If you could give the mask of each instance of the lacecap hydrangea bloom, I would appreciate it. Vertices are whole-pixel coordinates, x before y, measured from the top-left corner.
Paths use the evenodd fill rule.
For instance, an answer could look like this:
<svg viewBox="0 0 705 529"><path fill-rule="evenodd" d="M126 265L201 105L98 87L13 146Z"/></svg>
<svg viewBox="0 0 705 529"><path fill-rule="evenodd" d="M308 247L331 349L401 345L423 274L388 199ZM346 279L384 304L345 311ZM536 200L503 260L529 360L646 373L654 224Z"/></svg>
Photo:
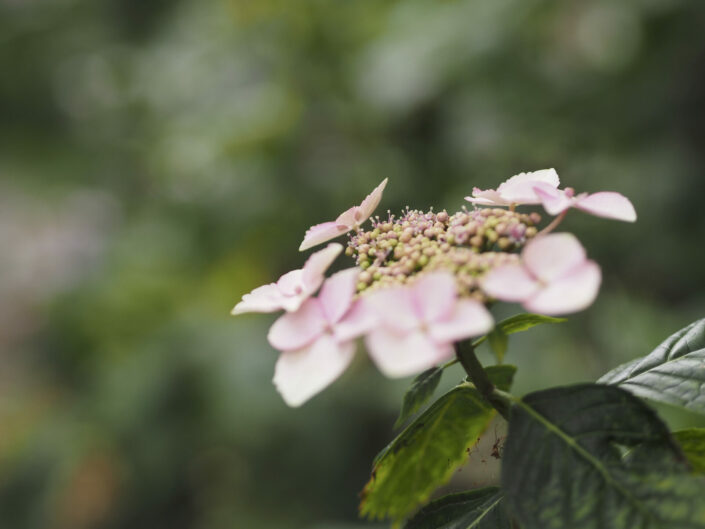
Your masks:
<svg viewBox="0 0 705 529"><path fill-rule="evenodd" d="M269 343L281 353L275 367L274 384L288 405L299 406L334 381L352 362L358 337L362 339L373 362L388 377L410 376L451 359L457 342L489 333L495 324L489 309L497 301L520 303L528 310L552 316L584 310L595 300L601 281L600 269L573 234L553 232L571 207L602 217L632 222L637 218L630 200L615 191L576 195L571 188L561 189L559 177L554 168L516 175L499 185L496 190L475 190L467 199L476 209L462 209L454 213L406 209L397 215L371 217L381 200L388 179L383 180L358 206L353 206L334 220L310 227L299 248L303 251L349 233L345 253L353 265L325 279L325 273L344 250L338 242L312 254L302 268L283 275L277 282L254 289L237 304L231 313L287 311L270 328ZM542 228L542 216L538 211L520 212L515 208L524 205L539 207L555 219Z"/></svg>

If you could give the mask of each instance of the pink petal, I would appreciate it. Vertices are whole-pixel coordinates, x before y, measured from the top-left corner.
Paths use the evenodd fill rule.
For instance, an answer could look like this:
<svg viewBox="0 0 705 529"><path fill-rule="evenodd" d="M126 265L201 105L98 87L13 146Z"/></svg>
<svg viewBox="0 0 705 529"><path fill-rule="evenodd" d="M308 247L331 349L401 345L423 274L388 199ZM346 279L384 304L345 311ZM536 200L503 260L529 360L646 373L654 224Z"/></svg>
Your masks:
<svg viewBox="0 0 705 529"><path fill-rule="evenodd" d="M357 219L357 223L359 224L371 216L374 211L378 206L381 200L383 192L388 182L388 178L385 178L362 202L359 207L359 219Z"/></svg>
<svg viewBox="0 0 705 529"><path fill-rule="evenodd" d="M326 222L311 227L306 233L304 239L299 247L299 251L303 251L322 243L337 237L351 230L351 228L343 226L339 226L336 222Z"/></svg>
<svg viewBox="0 0 705 529"><path fill-rule="evenodd" d="M446 344L487 333L493 328L494 324L493 318L484 305L474 300L463 299L458 301L453 312L446 320L434 323L429 328L429 333L435 342L441 344Z"/></svg>
<svg viewBox="0 0 705 529"><path fill-rule="evenodd" d="M276 364L273 382L287 404L292 407L299 406L329 385L343 373L354 357L355 347L355 342L337 343L330 334L323 334L315 341L306 347L293 351L282 352Z"/></svg>
<svg viewBox="0 0 705 529"><path fill-rule="evenodd" d="M303 268L303 275L302 280L305 290L311 293L315 292L322 283L324 279L324 275L326 271L342 251L344 247L338 243L330 243L327 247L312 254L307 260Z"/></svg>
<svg viewBox="0 0 705 529"><path fill-rule="evenodd" d="M427 323L447 318L453 311L457 297L457 287L453 276L447 272L436 272L424 275L411 285L416 311L423 319Z"/></svg>
<svg viewBox="0 0 705 529"><path fill-rule="evenodd" d="M483 290L490 296L497 299L510 302L521 302L528 298L536 292L539 287L539 283L528 273L524 267L518 264L508 264L496 268L490 271L482 281L481 285Z"/></svg>
<svg viewBox="0 0 705 529"><path fill-rule="evenodd" d="M321 335L327 327L327 322L323 313L318 299L308 298L296 312L287 313L276 320L270 329L268 335L269 343L276 349L283 351L299 349L308 345Z"/></svg>
<svg viewBox="0 0 705 529"><path fill-rule="evenodd" d="M367 305L365 298L361 298L353 302L350 309L345 315L334 327L334 335L339 342L351 340L363 335L375 328L379 322L376 312Z"/></svg>
<svg viewBox="0 0 705 529"><path fill-rule="evenodd" d="M527 244L521 255L524 264L530 273L541 280L549 282L562 276L586 260L585 250L574 235L567 233L556 233L537 237Z"/></svg>
<svg viewBox="0 0 705 529"><path fill-rule="evenodd" d="M421 315L416 310L411 288L406 286L400 286L381 289L373 292L365 297L367 306L373 311L382 324L399 332L407 332L420 326L422 322Z"/></svg>
<svg viewBox="0 0 705 529"><path fill-rule="evenodd" d="M231 312L232 315L236 315L251 312L274 312L283 308L282 303L283 297L279 289L275 283L261 286L242 297L242 301L235 305Z"/></svg>
<svg viewBox="0 0 705 529"><path fill-rule="evenodd" d="M415 331L409 334L400 334L384 328L379 328L369 333L366 339L366 344L370 355L377 366L384 375L391 378L403 377L418 373L452 357L454 349L449 345L438 345L426 334L420 331Z"/></svg>
<svg viewBox="0 0 705 529"><path fill-rule="evenodd" d="M599 192L587 196L587 197L577 201L575 207L588 213L601 217L609 218L628 222L632 222L636 221L637 215L633 205L625 196L615 192Z"/></svg>
<svg viewBox="0 0 705 529"><path fill-rule="evenodd" d="M300 268L289 272L281 276L277 282L277 286L282 294L285 296L295 296L300 294L304 291L303 278L303 272Z"/></svg>
<svg viewBox="0 0 705 529"><path fill-rule="evenodd" d="M350 230L352 230L358 222L357 219L360 215L359 210L359 206L353 206L338 216L335 222L338 226L344 226Z"/></svg>
<svg viewBox="0 0 705 529"><path fill-rule="evenodd" d="M585 309L593 302L598 293L601 280L601 274L599 266L593 261L586 261L567 275L551 283L522 305L529 311L550 315L557 315L575 312Z"/></svg>
<svg viewBox="0 0 705 529"><path fill-rule="evenodd" d="M534 186L534 191L539 198L546 212L554 216L559 214L568 209L573 205L573 201L572 197L567 196L563 190L559 190L545 184L543 184Z"/></svg>
<svg viewBox="0 0 705 529"><path fill-rule="evenodd" d="M352 268L336 273L325 281L318 298L322 309L327 321L331 324L338 322L351 306L353 297L356 291L356 286L360 270L357 268Z"/></svg>

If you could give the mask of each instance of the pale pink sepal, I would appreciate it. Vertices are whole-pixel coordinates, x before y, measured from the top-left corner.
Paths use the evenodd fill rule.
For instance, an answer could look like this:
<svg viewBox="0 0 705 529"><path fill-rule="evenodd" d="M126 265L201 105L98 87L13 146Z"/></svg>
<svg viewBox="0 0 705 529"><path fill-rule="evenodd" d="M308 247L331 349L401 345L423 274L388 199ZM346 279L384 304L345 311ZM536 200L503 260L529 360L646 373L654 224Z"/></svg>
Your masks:
<svg viewBox="0 0 705 529"><path fill-rule="evenodd" d="M541 236L531 241L522 252L522 265L510 265L499 267L489 272L482 282L482 288L489 295L500 300L512 302L519 302L529 311L552 315L564 314L583 310L593 302L599 290L601 275L599 267L595 262L587 259L584 249L573 235L564 233Z"/></svg>
<svg viewBox="0 0 705 529"><path fill-rule="evenodd" d="M560 182L557 172L553 169L544 169L532 172L517 174L498 186L497 190L482 190L474 188L472 197L465 197L465 200L478 205L499 206L520 205L524 204L528 205L541 203L541 199L537 195L534 188L539 185L557 188Z"/></svg>
<svg viewBox="0 0 705 529"><path fill-rule="evenodd" d="M453 354L453 349L450 343L437 343L427 334L418 329L407 333L400 333L383 327L374 330L367 335L365 342L370 356L376 365L384 375L391 378L404 377L418 373L449 359Z"/></svg>
<svg viewBox="0 0 705 529"><path fill-rule="evenodd" d="M308 346L298 350L282 352L276 364L273 381L277 389L288 406L298 407L332 383L344 372L354 357L355 345L353 341L339 343L330 334L323 334Z"/></svg>
<svg viewBox="0 0 705 529"><path fill-rule="evenodd" d="M572 189L559 190L543 185L536 185L534 189L547 213L551 215L557 215L573 207L595 216L628 222L635 222L637 218L635 208L628 198L616 192L599 192L591 194L583 193L575 195Z"/></svg>
<svg viewBox="0 0 705 529"><path fill-rule="evenodd" d="M326 328L328 324L318 299L311 298L305 301L297 311L285 314L276 320L270 329L267 338L271 346L281 351L297 350L311 343L321 335Z"/></svg>
<svg viewBox="0 0 705 529"><path fill-rule="evenodd" d="M369 218L381 201L382 195L388 181L386 177L362 202L359 206L353 206L338 216L336 220L331 222L327 222L313 226L306 232L304 239L299 247L299 251L304 251L316 245L337 237L354 229Z"/></svg>
<svg viewBox="0 0 705 529"><path fill-rule="evenodd" d="M325 248L312 254L305 263L304 267L284 274L277 282L262 286L243 296L242 300L232 309L231 314L236 315L251 312L273 312L281 309L291 312L298 310L302 303L318 290L325 278L324 274L344 248L338 243L331 243Z"/></svg>

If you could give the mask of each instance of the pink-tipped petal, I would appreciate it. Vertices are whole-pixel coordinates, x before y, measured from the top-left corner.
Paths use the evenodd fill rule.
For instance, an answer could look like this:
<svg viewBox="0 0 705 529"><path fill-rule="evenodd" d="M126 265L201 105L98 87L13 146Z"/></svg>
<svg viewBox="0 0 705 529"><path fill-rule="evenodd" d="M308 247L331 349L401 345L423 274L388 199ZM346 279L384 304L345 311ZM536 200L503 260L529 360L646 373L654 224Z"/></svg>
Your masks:
<svg viewBox="0 0 705 529"><path fill-rule="evenodd" d="M453 276L448 272L436 272L424 275L411 285L413 301L416 308L415 312L421 315L422 319L427 323L444 319L450 316L454 308L457 296L457 287Z"/></svg>
<svg viewBox="0 0 705 529"><path fill-rule="evenodd" d="M304 251L317 245L330 240L350 231L351 227L343 226L338 225L336 222L326 222L311 227L306 233L304 239L299 247L299 251Z"/></svg>
<svg viewBox="0 0 705 529"><path fill-rule="evenodd" d="M324 314L329 324L333 324L339 321L351 306L360 270L357 268L350 268L337 273L326 280L323 284L318 299Z"/></svg>
<svg viewBox="0 0 705 529"><path fill-rule="evenodd" d="M565 276L551 283L522 305L529 311L549 315L558 315L576 312L584 309L591 305L597 295L601 281L601 274L599 266L594 261L587 261Z"/></svg>
<svg viewBox="0 0 705 529"><path fill-rule="evenodd" d="M276 363L273 382L288 406L295 407L299 406L329 385L341 375L349 365L354 356L355 346L354 342L350 342L339 344L328 334L324 334L308 346L299 350L283 352Z"/></svg>
<svg viewBox="0 0 705 529"><path fill-rule="evenodd" d="M563 190L556 189L546 184L542 184L540 185L534 185L534 191L539 198L546 212L555 216L570 208L573 204L573 199L567 195Z"/></svg>
<svg viewBox="0 0 705 529"><path fill-rule="evenodd" d="M350 230L354 228L357 223L358 225L357 219L360 215L359 210L359 206L353 206L341 214L337 217L335 223L339 226L343 226Z"/></svg>
<svg viewBox="0 0 705 529"><path fill-rule="evenodd" d="M452 357L453 353L452 346L447 344L440 345L435 343L427 334L417 331L407 334L402 334L380 327L367 335L366 344L370 356L382 373L386 376L392 378L404 377L418 373Z"/></svg>
<svg viewBox="0 0 705 529"><path fill-rule="evenodd" d="M446 320L437 322L429 326L429 332L434 341L441 344L446 344L472 337L479 336L488 332L493 328L494 322L491 315L484 305L474 300L463 299L458 301L452 314Z"/></svg>
<svg viewBox="0 0 705 529"><path fill-rule="evenodd" d="M522 253L522 260L528 271L536 277L546 282L559 278L586 260L585 250L576 237L568 233L557 233L537 237L527 244Z"/></svg>
<svg viewBox="0 0 705 529"><path fill-rule="evenodd" d="M575 205L576 208L591 214L601 217L613 219L628 222L635 222L637 218L636 212L632 204L629 199L619 193L613 192L599 192L590 195L577 201Z"/></svg>
<svg viewBox="0 0 705 529"><path fill-rule="evenodd" d="M349 310L339 322L334 326L334 335L339 342L347 341L362 336L378 326L380 320L376 313L370 309L364 297L354 301Z"/></svg>
<svg viewBox="0 0 705 529"><path fill-rule="evenodd" d="M304 265L303 270L302 280L305 290L310 293L315 292L322 283L325 278L325 273L330 266L343 250L343 246L338 243L330 243L327 247L314 253L309 257Z"/></svg>
<svg viewBox="0 0 705 529"><path fill-rule="evenodd" d="M231 312L232 316L250 312L260 312L264 313L277 311L282 309L283 297L275 283L258 287L248 294L244 295L239 303L235 305Z"/></svg>
<svg viewBox="0 0 705 529"><path fill-rule="evenodd" d="M524 267L518 264L508 264L496 268L490 271L481 282L482 290L492 297L503 301L514 302L520 302L526 300L536 292L539 287L539 283L528 273Z"/></svg>
<svg viewBox="0 0 705 529"><path fill-rule="evenodd" d="M310 344L324 332L328 325L318 300L309 297L296 312L287 313L275 321L268 333L268 340L271 346L281 351L286 351L300 349Z"/></svg>
<svg viewBox="0 0 705 529"><path fill-rule="evenodd" d="M472 203L480 205L491 205L506 206L510 204L510 202L505 201L500 194L495 190L481 190L476 187L473 190L473 197L465 197L465 200Z"/></svg>
<svg viewBox="0 0 705 529"><path fill-rule="evenodd" d="M359 207L359 219L356 219L358 224L369 218L378 206L381 200L383 193L389 178L385 178L362 202Z"/></svg>
<svg viewBox="0 0 705 529"><path fill-rule="evenodd" d="M396 331L404 333L419 327L422 323L421 314L417 312L411 288L406 286L401 286L381 289L371 293L365 297L366 305L374 312L376 316L383 325Z"/></svg>

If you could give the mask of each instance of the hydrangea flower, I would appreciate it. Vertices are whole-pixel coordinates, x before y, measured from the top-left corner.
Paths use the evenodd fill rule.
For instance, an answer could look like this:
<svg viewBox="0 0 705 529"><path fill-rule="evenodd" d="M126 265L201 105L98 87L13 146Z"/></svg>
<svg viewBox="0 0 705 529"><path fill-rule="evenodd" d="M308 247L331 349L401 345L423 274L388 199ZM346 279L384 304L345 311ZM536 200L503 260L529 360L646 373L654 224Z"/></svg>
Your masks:
<svg viewBox="0 0 705 529"><path fill-rule="evenodd" d="M324 282L318 297L306 299L297 311L285 314L275 321L268 334L269 344L282 352L276 364L273 382L287 404L293 407L299 406L337 379L352 361L355 350L355 338L368 330L369 321L365 318L346 318L354 304L353 298L359 270L353 268L336 273Z"/></svg>
<svg viewBox="0 0 705 529"><path fill-rule="evenodd" d="M493 328L493 319L483 304L471 299L459 299L454 278L450 273L434 272L425 275L409 285L384 289L374 292L366 300L367 307L376 313L380 324L367 335L366 342L368 352L382 373L389 377L402 377L418 373L454 356L453 342L486 333Z"/></svg>
<svg viewBox="0 0 705 529"><path fill-rule="evenodd" d="M249 312L272 312L283 309L290 312L297 310L306 299L318 290L325 278L325 272L342 251L343 247L337 243L331 243L324 249L314 253L309 257L302 269L294 270L283 275L277 282L262 286L243 296L241 301L232 309L231 314L236 315Z"/></svg>
<svg viewBox="0 0 705 529"><path fill-rule="evenodd" d="M504 265L489 272L482 283L482 287L487 294L499 300L521 303L526 310L549 315L555 315L575 312L585 309L595 300L601 281L601 273L598 265L593 261L587 259L585 250L574 235L566 233L539 236L526 245L521 255L521 263Z"/></svg>
<svg viewBox="0 0 705 529"><path fill-rule="evenodd" d="M558 188L560 181L557 172L553 168L526 173L521 173L514 176L499 185L497 189L481 190L475 186L472 196L465 197L465 200L478 205L495 206L507 206L527 204L538 204L542 202L535 192L535 186L539 184L552 188Z"/></svg>
<svg viewBox="0 0 705 529"><path fill-rule="evenodd" d="M337 237L359 227L363 222L369 218L379 204L388 180L386 177L362 202L359 206L353 206L341 214L335 221L327 222L312 226L305 234L304 239L299 247L299 251L304 251L312 247Z"/></svg>
<svg viewBox="0 0 705 529"><path fill-rule="evenodd" d="M572 207L596 216L629 222L635 222L637 217L633 204L626 197L616 192L598 192L593 194L581 193L576 196L572 187L562 190L543 184L538 184L533 187L547 213L554 215L560 214Z"/></svg>

